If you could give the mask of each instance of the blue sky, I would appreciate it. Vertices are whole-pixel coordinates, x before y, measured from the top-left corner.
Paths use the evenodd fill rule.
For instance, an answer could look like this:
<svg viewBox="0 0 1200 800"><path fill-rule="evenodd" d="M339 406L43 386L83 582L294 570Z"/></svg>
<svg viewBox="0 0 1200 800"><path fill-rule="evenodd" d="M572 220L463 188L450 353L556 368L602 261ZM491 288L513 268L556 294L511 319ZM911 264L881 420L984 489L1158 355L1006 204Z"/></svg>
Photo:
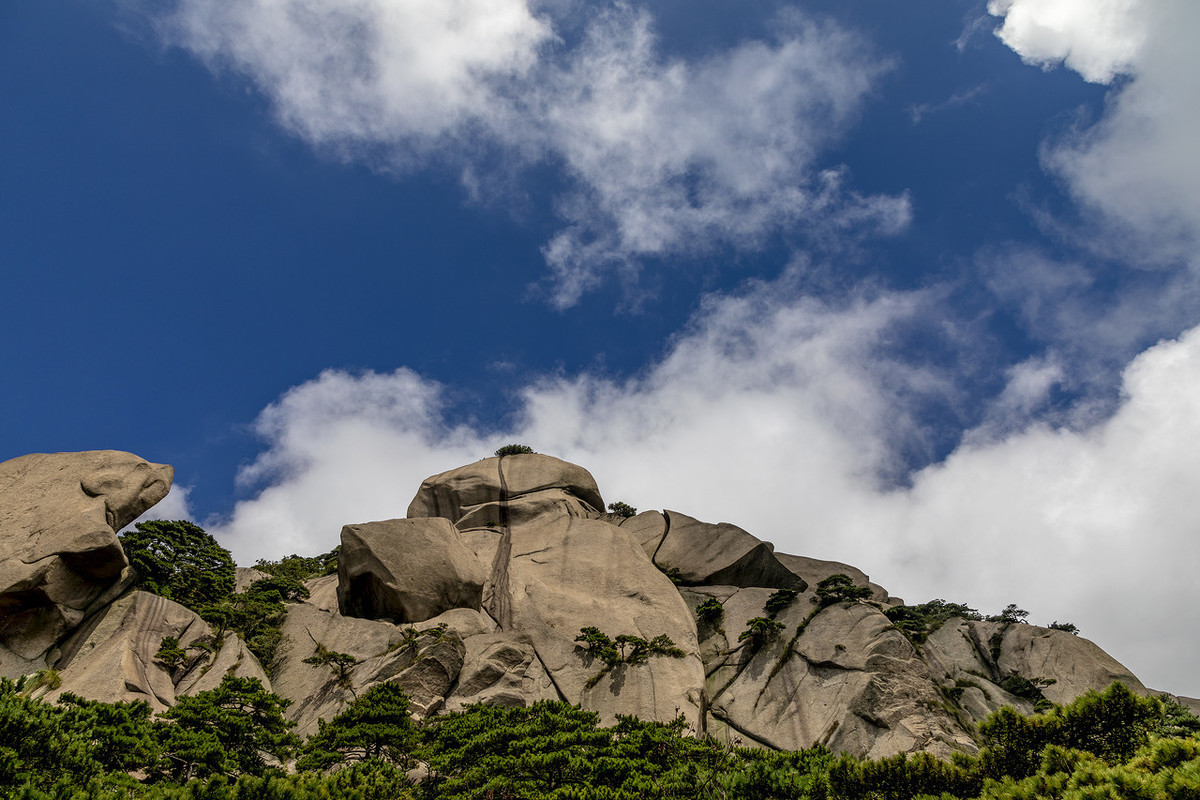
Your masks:
<svg viewBox="0 0 1200 800"><path fill-rule="evenodd" d="M1196 241L1200 225L1200 72L1191 48L1200 12L1189 0L1006 0L584 3L571 0L278 0L274 2L13 0L0 9L0 223L4 279L0 455L116 447L177 467L177 487L157 513L200 520L243 560L331 548L343 523L402 515L420 480L517 440L591 468L607 498L737 523L786 551L852 562L910 602L942 597L992 611L1016 601L1038 622L1070 620L1155 687L1200 696L1193 669L1200 618L1195 511L1200 350Z"/></svg>

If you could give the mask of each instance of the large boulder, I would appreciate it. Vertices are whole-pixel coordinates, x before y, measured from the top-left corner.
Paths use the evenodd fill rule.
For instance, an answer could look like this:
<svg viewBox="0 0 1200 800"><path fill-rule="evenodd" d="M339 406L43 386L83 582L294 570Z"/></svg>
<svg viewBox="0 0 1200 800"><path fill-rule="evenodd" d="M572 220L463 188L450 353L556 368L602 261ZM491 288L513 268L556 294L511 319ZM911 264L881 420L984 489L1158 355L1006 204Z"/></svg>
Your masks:
<svg viewBox="0 0 1200 800"><path fill-rule="evenodd" d="M499 548L486 599L488 611L503 629L526 636L562 698L599 712L607 722L623 713L667 722L682 713L699 728L704 678L692 616L673 584L650 560L638 542L618 527L598 520L562 515L514 526ZM686 653L684 658L656 657L641 665L620 666L596 679L601 668L574 639L584 627L597 627L612 638L625 633L649 640L664 634Z"/></svg>
<svg viewBox="0 0 1200 800"><path fill-rule="evenodd" d="M157 712L172 706L178 695L214 688L224 674L257 678L270 688L270 683L258 662L235 635L227 636L219 651L213 655L209 650L214 642L211 628L194 612L166 598L140 591L132 591L106 606L91 617L63 644L61 657L55 664L62 681L61 686L47 696L49 700L66 691L102 702L145 701ZM156 657L166 637L175 638L188 657L179 667L172 669Z"/></svg>
<svg viewBox="0 0 1200 800"><path fill-rule="evenodd" d="M705 523L678 512L668 510L665 534L656 545L653 557L654 563L685 584L731 585L742 587L762 587L803 591L807 585L803 579L787 568L775 557L772 545L762 541L737 526L727 523ZM637 530L644 547L655 539L644 534L653 531L653 526L639 521L630 525L630 529Z"/></svg>
<svg viewBox="0 0 1200 800"><path fill-rule="evenodd" d="M870 581L866 573L856 567L840 562L780 553L776 553L775 557L782 565L800 577L809 585L815 587L823 580L835 574L843 574L849 577L855 585L869 588L871 592L871 599L877 602L897 605L903 601L889 597L888 591L881 586Z"/></svg>
<svg viewBox="0 0 1200 800"><path fill-rule="evenodd" d="M0 463L0 663L0 672L23 671L43 658L45 653L101 602L111 600L114 586L120 583L128 565L116 533L168 494L173 478L171 466L150 463L133 454L116 451L90 451L77 453L33 454Z"/></svg>
<svg viewBox="0 0 1200 800"><path fill-rule="evenodd" d="M820 744L861 757L877 757L919 749L944 757L956 750L973 750L974 742L955 717L943 708L943 698L924 661L906 639L874 605L851 601L819 609L812 592L803 593L776 617L784 629L762 641L737 641L748 620L761 615L770 590L751 588L734 592L696 589L693 603L705 594L721 600L725 611L719 624L709 627L708 637L725 641L706 645L709 698L709 731L730 743L756 744L773 748L800 749Z"/></svg>
<svg viewBox="0 0 1200 800"><path fill-rule="evenodd" d="M1040 689L1046 700L1064 705L1090 690L1101 691L1116 680L1141 695L1153 694L1126 668L1089 640L1067 632L1027 624L964 620L956 618L948 621L931 634L923 647L924 655L934 673L944 675L947 683L962 689L963 706L976 722L1005 704L1027 713L1033 712L1034 704L1032 698L1015 696L1002 687L1015 676L1028 681L1039 679L1052 682Z"/></svg>
<svg viewBox="0 0 1200 800"><path fill-rule="evenodd" d="M346 526L342 529L338 568L338 604L342 615L374 619L390 619L400 623L421 622L453 608L479 608L486 571L474 552L466 546L451 523L440 517L381 521Z"/></svg>
<svg viewBox="0 0 1200 800"><path fill-rule="evenodd" d="M603 501L594 479L586 469L547 455L524 454L486 459L427 478L422 484L407 511L407 517L443 517L464 529L513 524L547 515L559 515L589 517L598 515L604 508Z"/></svg>

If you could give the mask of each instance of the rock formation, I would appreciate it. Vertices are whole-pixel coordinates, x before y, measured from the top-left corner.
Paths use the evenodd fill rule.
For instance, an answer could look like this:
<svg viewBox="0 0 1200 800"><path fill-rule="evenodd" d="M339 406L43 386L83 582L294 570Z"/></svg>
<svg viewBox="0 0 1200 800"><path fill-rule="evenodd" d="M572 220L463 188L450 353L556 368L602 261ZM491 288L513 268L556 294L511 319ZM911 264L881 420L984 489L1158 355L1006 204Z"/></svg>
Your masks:
<svg viewBox="0 0 1200 800"><path fill-rule="evenodd" d="M120 592L128 565L116 533L168 494L174 473L171 466L152 464L132 454L114 451L91 451L78 453L34 454L0 463L0 674L11 676L44 666L46 654L93 610Z"/></svg>
<svg viewBox="0 0 1200 800"><path fill-rule="evenodd" d="M598 711L610 723L619 713L666 721L683 715L692 729L730 743L794 749L819 743L863 757L924 750L942 756L974 749L973 725L1004 704L1033 711L1027 684L1042 686L1045 698L1061 703L1117 680L1144 694L1149 691L1128 671L1087 639L1030 625L951 618L916 645L884 612L903 603L851 565L783 553L734 524L704 522L675 511L649 511L630 518L605 513L600 490L587 470L548 456L518 455L487 459L425 479L409 507L408 519L352 523L343 527L338 573L308 581L309 598L289 605L270 679L235 635L212 653L213 632L194 612L168 600L135 590L115 532L167 492L172 471L121 452L28 456L0 466L0 671L9 677L55 666L64 690L107 701L143 699L160 711L180 696L211 688L227 673L256 677L293 702L287 712L305 736L377 683L394 681L405 689L418 716L454 711L474 702L521 705L557 698ZM870 592L866 598L827 602L815 589L836 573ZM176 638L188 657L168 667L156 653L166 637ZM586 629L614 645L607 653L580 639ZM265 574L244 568L237 575L238 592Z"/></svg>

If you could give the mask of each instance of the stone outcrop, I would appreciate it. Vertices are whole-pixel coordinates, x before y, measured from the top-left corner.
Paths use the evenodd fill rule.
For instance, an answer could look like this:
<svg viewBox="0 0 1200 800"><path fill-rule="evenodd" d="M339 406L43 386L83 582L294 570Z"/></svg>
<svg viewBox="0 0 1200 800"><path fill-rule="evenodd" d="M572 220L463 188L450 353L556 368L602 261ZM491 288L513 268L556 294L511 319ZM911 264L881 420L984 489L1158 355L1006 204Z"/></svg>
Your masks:
<svg viewBox="0 0 1200 800"><path fill-rule="evenodd" d="M341 614L372 619L391 619L399 623L421 622L453 608L479 609L485 573L479 559L461 540L456 528L445 519L419 517L349 525L342 529L338 568L338 601Z"/></svg>
<svg viewBox="0 0 1200 800"><path fill-rule="evenodd" d="M130 453L114 451L92 451L78 453L34 454L0 463L0 675L18 674L44 666L47 653L91 612L118 593L128 565L116 534L168 493L174 473L170 466L153 464Z"/></svg>
<svg viewBox="0 0 1200 800"><path fill-rule="evenodd" d="M215 643L213 633L207 624L194 612L163 597L133 590L96 613L63 644L61 657L54 663L62 680L61 687L49 695L50 700L64 691L105 702L146 701L157 712L174 705L177 696L214 688L224 674L258 678L269 688L270 682L255 658L235 635L228 635L216 653L210 652ZM187 655L185 662L172 670L155 656L166 637L174 637Z"/></svg>
<svg viewBox="0 0 1200 800"><path fill-rule="evenodd" d="M172 473L129 454L104 452L27 457L0 465L0 674L11 677L55 666L63 682L49 697L68 691L99 700L144 700L160 711L182 696L214 688L225 674L254 677L293 702L286 712L304 737L380 682L397 683L410 696L416 717L458 710L477 702L517 706L551 698L579 704L612 723L620 713L668 722L682 714L694 730L734 744L796 749L818 744L864 757L923 750L941 756L975 749L973 725L1004 704L1032 712L1030 681L1058 704L1118 680L1140 693L1153 693L1089 640L1036 626L950 619L917 645L891 624L883 609L902 602L850 564L774 552L771 544L730 523L707 523L675 511L649 511L629 518L604 513L600 491L587 470L545 455L493 457L426 479L409 506L409 518L344 526L338 573L308 581L309 597L288 605L271 680L236 635L216 647L210 627L191 610L135 589L115 532L167 492ZM683 656L656 655L641 663L601 663L578 638L583 628L596 628L609 637L668 638ZM822 605L815 593L820 581L839 572L872 592L869 598ZM775 630L749 631L751 620L769 616L766 603L781 589L796 593L773 613ZM169 667L157 653L168 636L177 639L186 657ZM241 568L238 592L264 574Z"/></svg>
<svg viewBox="0 0 1200 800"><path fill-rule="evenodd" d="M772 545L758 539L737 526L727 523L705 523L675 511L667 511L665 532L652 555L655 564L685 584L729 585L743 587L765 587L778 589L803 590L808 585L800 576L790 570L775 557Z"/></svg>
<svg viewBox="0 0 1200 800"><path fill-rule="evenodd" d="M407 517L442 517L456 524L460 529L503 526L548 515L559 515L589 517L600 513L604 506L598 487L589 472L581 467L545 455L514 455L487 459L430 477L423 482L407 511Z"/></svg>

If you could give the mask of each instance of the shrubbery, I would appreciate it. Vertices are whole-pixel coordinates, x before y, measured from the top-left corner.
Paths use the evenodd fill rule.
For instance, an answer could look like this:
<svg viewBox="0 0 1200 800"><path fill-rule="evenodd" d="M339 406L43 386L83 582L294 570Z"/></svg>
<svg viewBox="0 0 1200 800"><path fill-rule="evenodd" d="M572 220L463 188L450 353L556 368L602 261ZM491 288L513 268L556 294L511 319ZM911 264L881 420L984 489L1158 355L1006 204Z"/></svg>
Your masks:
<svg viewBox="0 0 1200 800"><path fill-rule="evenodd" d="M28 698L12 680L0 680L0 798L36 800L462 800L481 798L542 798L722 800L910 800L917 798L1008 800L1112 798L1194 798L1200 796L1200 721L1176 703L1168 735L1161 701L1137 697L1120 683L1039 716L1025 717L1006 707L980 725L981 752L942 761L926 754L904 754L877 760L837 757L821 746L799 751L725 748L694 734L683 717L666 724L619 716L616 725L602 727L597 714L565 703L541 701L528 708L478 705L415 723L408 714L408 698L393 683L376 686L319 729L300 750L296 774L286 774L281 763L296 752L298 742L281 714L287 702L265 691L256 681L226 677L218 689L185 699L156 721L145 703L103 704L67 696L55 705ZM418 760L428 765L429 779L412 788L403 770Z"/></svg>

